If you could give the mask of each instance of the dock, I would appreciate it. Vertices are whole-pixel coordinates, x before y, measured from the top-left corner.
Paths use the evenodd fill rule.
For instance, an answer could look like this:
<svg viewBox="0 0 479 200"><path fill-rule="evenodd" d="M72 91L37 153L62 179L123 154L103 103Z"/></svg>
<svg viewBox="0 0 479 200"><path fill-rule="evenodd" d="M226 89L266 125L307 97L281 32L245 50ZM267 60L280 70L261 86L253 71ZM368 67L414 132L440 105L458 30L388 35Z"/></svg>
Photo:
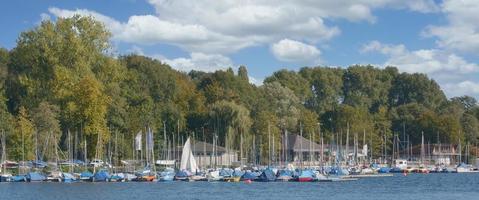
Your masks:
<svg viewBox="0 0 479 200"><path fill-rule="evenodd" d="M385 177L390 177L394 176L393 174L389 173L386 173L382 174L363 174L355 175L351 175L343 176L346 178L368 178Z"/></svg>

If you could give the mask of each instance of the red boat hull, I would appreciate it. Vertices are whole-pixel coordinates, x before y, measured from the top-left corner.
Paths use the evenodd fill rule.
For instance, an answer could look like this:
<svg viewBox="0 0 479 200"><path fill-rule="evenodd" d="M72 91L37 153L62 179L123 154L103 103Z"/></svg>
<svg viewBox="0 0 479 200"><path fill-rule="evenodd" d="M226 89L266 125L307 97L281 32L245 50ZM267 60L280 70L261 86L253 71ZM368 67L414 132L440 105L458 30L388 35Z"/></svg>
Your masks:
<svg viewBox="0 0 479 200"><path fill-rule="evenodd" d="M298 182L312 182L313 180L313 178L309 177L303 177L301 178L302 177L298 178Z"/></svg>

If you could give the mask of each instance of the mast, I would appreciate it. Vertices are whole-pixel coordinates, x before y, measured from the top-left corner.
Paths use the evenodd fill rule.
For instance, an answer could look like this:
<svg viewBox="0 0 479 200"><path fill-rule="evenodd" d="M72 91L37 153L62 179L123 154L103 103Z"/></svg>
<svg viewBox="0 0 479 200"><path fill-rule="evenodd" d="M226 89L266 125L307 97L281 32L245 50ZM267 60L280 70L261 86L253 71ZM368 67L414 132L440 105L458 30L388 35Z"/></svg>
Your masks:
<svg viewBox="0 0 479 200"><path fill-rule="evenodd" d="M59 161L58 148L58 144L59 143L55 142L55 153L56 165L58 168L58 161L59 163L58 159ZM56 136L52 134L52 132L49 133L53 135L54 141L58 141L56 139Z"/></svg>
<svg viewBox="0 0 479 200"><path fill-rule="evenodd" d="M243 166L243 135L241 134L241 130L240 133L240 157L241 169ZM216 131L215 134L216 136Z"/></svg>
<svg viewBox="0 0 479 200"><path fill-rule="evenodd" d="M202 127L203 141L203 158L206 159L206 141L204 127ZM206 162L205 162L201 164L205 165L202 167L206 168ZM201 158L200 161L202 160ZM211 166L211 163L210 164Z"/></svg>
<svg viewBox="0 0 479 200"><path fill-rule="evenodd" d="M149 168L149 134L148 130L149 131L147 127L143 127L145 128L145 152L144 150L145 156L145 166L148 166Z"/></svg>
<svg viewBox="0 0 479 200"><path fill-rule="evenodd" d="M3 170L3 174L6 174L6 161L7 157L6 152L6 135L3 129L2 132L2 158Z"/></svg>
<svg viewBox="0 0 479 200"><path fill-rule="evenodd" d="M302 124L300 121L300 135L301 139L300 144L300 155L299 160L300 158L300 164L302 170L303 168L303 141L302 132L303 126L302 128Z"/></svg>
<svg viewBox="0 0 479 200"><path fill-rule="evenodd" d="M424 133L422 130L421 145L421 161L420 161L422 165L424 162L424 157L425 153L424 144Z"/></svg>
<svg viewBox="0 0 479 200"><path fill-rule="evenodd" d="M177 143L181 142L180 141L180 131L179 118L177 121ZM174 144L176 145L175 152L178 148L179 144ZM179 156L179 151L176 156L179 158L180 154Z"/></svg>
<svg viewBox="0 0 479 200"><path fill-rule="evenodd" d="M270 127L270 123L268 120L268 166L271 166L271 138Z"/></svg>
<svg viewBox="0 0 479 200"><path fill-rule="evenodd" d="M84 138L85 136L84 141L84 161L87 165L87 143L85 135Z"/></svg>
<svg viewBox="0 0 479 200"><path fill-rule="evenodd" d="M272 155L272 161L273 165L274 165L278 164L276 163L275 150L275 141L274 136L273 134L272 141L272 153L271 151Z"/></svg>
<svg viewBox="0 0 479 200"><path fill-rule="evenodd" d="M39 132L35 131L35 161L36 163L39 159L37 158L39 158L38 153L38 133Z"/></svg>
<svg viewBox="0 0 479 200"><path fill-rule="evenodd" d="M24 140L24 134L22 129L21 133L22 139L22 169L25 163L24 160L25 162L25 154L24 156L25 152L24 154L25 149Z"/></svg>
<svg viewBox="0 0 479 200"><path fill-rule="evenodd" d="M163 158L165 160L169 160L169 158L167 158L167 145L166 130L166 121L164 121L163 124L163 137L164 143L163 147L164 151Z"/></svg>
<svg viewBox="0 0 479 200"><path fill-rule="evenodd" d="M348 166L349 158L349 121L347 124L346 142L345 152L346 158L346 163Z"/></svg>
<svg viewBox="0 0 479 200"><path fill-rule="evenodd" d="M216 153L217 144L216 146L218 136L217 135L215 131L215 134L213 138L213 143L214 147L213 147L214 163L214 169L218 168L217 167L217 151Z"/></svg>
<svg viewBox="0 0 479 200"><path fill-rule="evenodd" d="M68 143L67 147L68 145L68 159L70 163L68 164L70 165L69 168L69 172L72 173L73 171L72 167L73 161L71 155L71 137L70 132L71 131L67 130L68 135L67 137Z"/></svg>
<svg viewBox="0 0 479 200"><path fill-rule="evenodd" d="M151 148L151 159L153 167L153 171L154 171L156 175L155 155L154 157L154 133L150 127L149 126L149 130L151 133L150 138L151 142L150 140Z"/></svg>
<svg viewBox="0 0 479 200"><path fill-rule="evenodd" d="M285 129L285 158L284 162L285 166L287 166L288 158L288 148L287 150L288 146L288 140L287 133L287 129Z"/></svg>
<svg viewBox="0 0 479 200"><path fill-rule="evenodd" d="M459 164L462 163L462 148L460 138L459 140L459 148L458 146L459 154Z"/></svg>
<svg viewBox="0 0 479 200"><path fill-rule="evenodd" d="M366 144L366 132L364 128L363 131L363 150ZM367 154L363 156L365 156L364 159L364 163L366 163L366 161L368 158L368 152L367 151L362 153L366 153Z"/></svg>
<svg viewBox="0 0 479 200"><path fill-rule="evenodd" d="M253 151L251 152L253 161L254 166L255 165L257 164L256 149L256 141L255 136L257 135L253 134L253 140L252 138L253 147Z"/></svg>
<svg viewBox="0 0 479 200"><path fill-rule="evenodd" d="M119 162L118 161L119 157L118 152L118 148L117 150L118 146L117 147L118 139L118 133L116 129L115 132L115 139L114 150L114 154L115 160L114 158L115 164L112 163L112 165L116 165L114 164L118 165ZM115 171L116 173L116 170Z"/></svg>
<svg viewBox="0 0 479 200"><path fill-rule="evenodd" d="M324 139L321 133L321 123L318 123L318 132L321 142L321 153L320 157L321 155L320 160L321 170L322 170L324 159Z"/></svg>
<svg viewBox="0 0 479 200"><path fill-rule="evenodd" d="M311 132L309 132L309 167L311 168L313 165L313 153L312 155L313 147L313 142L311 136ZM314 133L313 136L314 138Z"/></svg>

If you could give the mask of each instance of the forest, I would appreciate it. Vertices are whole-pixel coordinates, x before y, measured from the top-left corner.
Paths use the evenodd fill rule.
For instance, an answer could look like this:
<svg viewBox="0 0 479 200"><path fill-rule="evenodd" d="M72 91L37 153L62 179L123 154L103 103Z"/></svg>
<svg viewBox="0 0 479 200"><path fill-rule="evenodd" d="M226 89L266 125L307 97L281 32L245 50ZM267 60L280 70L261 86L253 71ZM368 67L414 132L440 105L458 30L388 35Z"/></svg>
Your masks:
<svg viewBox="0 0 479 200"><path fill-rule="evenodd" d="M366 135L366 141L360 136L358 142L372 145L372 156L380 156L385 139L390 152L393 136L406 134L414 146L420 144L422 133L426 141L456 144L477 144L479 136L479 107L475 98L468 96L455 97L448 99L437 83L426 75L417 73L401 73L393 66L382 68L355 65L345 68L322 66L303 67L297 71L282 70L273 72L260 87L250 83L246 66L208 73L200 71L181 72L174 69L160 60L138 55L115 55L112 51L111 35L103 24L89 17L76 16L71 18L59 18L54 21L44 21L37 26L20 34L15 47L9 50L0 48L0 129L6 140L8 160L55 160L57 150L66 153L71 140L77 158L83 158L86 149L88 159L106 157L114 145L119 147L114 156L120 159L132 158L134 136L140 131L153 130L155 145L155 155L160 156L164 139L182 141L189 137L210 142L215 138L219 145L232 149L245 151L243 156L254 162L267 163L268 134L278 145L285 131L299 134L300 130L307 139L321 131L327 144L332 142L336 133L345 132L348 127L352 134ZM274 150L280 152L280 144Z"/></svg>

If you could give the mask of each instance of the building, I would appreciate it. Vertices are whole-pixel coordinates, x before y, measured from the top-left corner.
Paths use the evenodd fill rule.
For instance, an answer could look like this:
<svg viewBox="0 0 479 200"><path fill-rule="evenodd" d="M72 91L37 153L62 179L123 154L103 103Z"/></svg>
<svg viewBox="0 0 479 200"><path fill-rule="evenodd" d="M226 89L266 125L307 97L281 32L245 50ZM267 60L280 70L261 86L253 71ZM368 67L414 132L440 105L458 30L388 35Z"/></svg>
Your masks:
<svg viewBox="0 0 479 200"><path fill-rule="evenodd" d="M444 165L448 166L457 164L461 159L461 154L458 150L458 145L450 144L424 144L424 146L418 145L413 146L408 150L401 150L397 156L395 157L399 157L407 159L413 163L419 163L435 165Z"/></svg>
<svg viewBox="0 0 479 200"><path fill-rule="evenodd" d="M219 167L223 167L239 166L238 155L237 151L233 150L228 150L221 146L216 146L206 142L191 140L191 149L196 162L197 166L201 168ZM172 150L167 150L163 152L165 158L156 161L156 164L159 165L173 167L179 167L181 160L183 146L178 146Z"/></svg>
<svg viewBox="0 0 479 200"><path fill-rule="evenodd" d="M316 166L319 165L320 156L322 151L326 152L326 149L320 145L299 135L295 134L288 134L286 143L286 154L287 154L286 158L287 162L292 163L297 166L304 165Z"/></svg>
<svg viewBox="0 0 479 200"><path fill-rule="evenodd" d="M221 146L216 146L209 143L204 142L200 141L192 141L192 151L198 166L201 168L205 168L217 166L235 166L239 165L239 160L237 152L233 150L228 150ZM181 156L181 149L179 154Z"/></svg>

